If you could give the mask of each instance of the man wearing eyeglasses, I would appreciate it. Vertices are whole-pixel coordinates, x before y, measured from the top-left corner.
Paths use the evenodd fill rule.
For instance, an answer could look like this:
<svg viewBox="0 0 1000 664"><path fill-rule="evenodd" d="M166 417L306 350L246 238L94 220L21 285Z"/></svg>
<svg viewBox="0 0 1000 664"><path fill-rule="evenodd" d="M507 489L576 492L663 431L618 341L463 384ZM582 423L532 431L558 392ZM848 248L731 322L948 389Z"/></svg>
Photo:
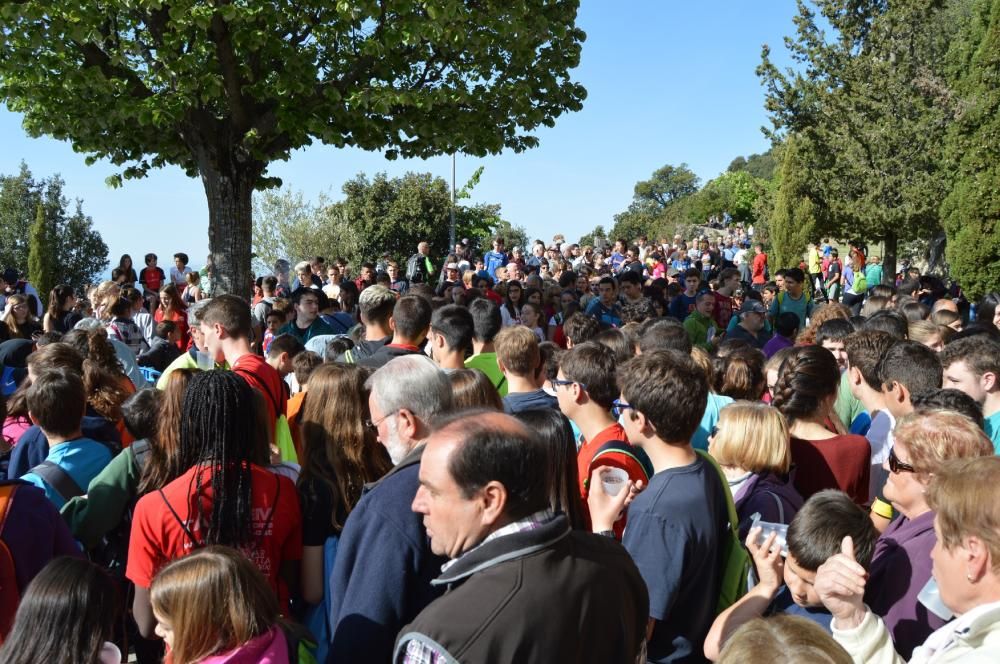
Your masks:
<svg viewBox="0 0 1000 664"><path fill-rule="evenodd" d="M419 487L419 470L432 419L452 409L451 385L445 374L425 355L416 354L393 358L368 379L370 418L364 423L385 447L396 466L380 480L365 487L361 499L347 520L339 540L336 562L329 579L331 601L329 662L390 662L396 635L441 593L442 588L431 586L447 559L432 553L422 517L410 508Z"/></svg>

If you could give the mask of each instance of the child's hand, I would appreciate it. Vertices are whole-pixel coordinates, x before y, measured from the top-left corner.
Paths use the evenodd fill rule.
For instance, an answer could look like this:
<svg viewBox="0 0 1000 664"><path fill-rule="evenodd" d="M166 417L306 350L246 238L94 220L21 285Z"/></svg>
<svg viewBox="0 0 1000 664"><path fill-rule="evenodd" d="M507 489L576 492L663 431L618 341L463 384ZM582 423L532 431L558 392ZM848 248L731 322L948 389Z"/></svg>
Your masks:
<svg viewBox="0 0 1000 664"><path fill-rule="evenodd" d="M773 598L783 583L783 575L784 559L781 554L781 547L777 545L777 533L773 532L762 542L757 544L763 529L758 526L750 529L745 543L753 558L759 579L760 586L769 591Z"/></svg>

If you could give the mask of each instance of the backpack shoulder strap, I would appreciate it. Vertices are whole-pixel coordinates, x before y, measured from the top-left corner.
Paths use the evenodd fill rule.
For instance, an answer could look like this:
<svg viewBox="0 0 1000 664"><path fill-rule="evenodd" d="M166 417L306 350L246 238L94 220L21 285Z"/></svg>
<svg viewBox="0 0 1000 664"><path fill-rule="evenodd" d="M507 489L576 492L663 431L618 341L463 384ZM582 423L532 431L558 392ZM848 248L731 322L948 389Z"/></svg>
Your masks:
<svg viewBox="0 0 1000 664"><path fill-rule="evenodd" d="M39 476L48 484L67 502L72 498L84 495L86 493L73 479L65 469L50 461L45 460L28 471Z"/></svg>
<svg viewBox="0 0 1000 664"><path fill-rule="evenodd" d="M785 523L785 519L783 503L778 495L768 490L765 491L771 496L775 503L778 511L779 517L779 522L783 524Z"/></svg>
<svg viewBox="0 0 1000 664"><path fill-rule="evenodd" d="M161 488L157 490L157 491L173 517L183 531L188 537L195 548L199 548L205 545L196 538L192 531L188 528L186 524L179 516L164 494Z"/></svg>
<svg viewBox="0 0 1000 664"><path fill-rule="evenodd" d="M10 505L13 501L14 494L19 485L15 483L10 483L0 486L0 534L2 534L9 511Z"/></svg>
<svg viewBox="0 0 1000 664"><path fill-rule="evenodd" d="M141 472L145 466L151 453L151 447L148 439L143 438L132 443L131 447L136 465Z"/></svg>
<svg viewBox="0 0 1000 664"><path fill-rule="evenodd" d="M612 453L618 453L633 459L642 469L645 474L645 479L648 480L654 473L651 463L647 456L639 449L621 440L613 440L605 443L600 447L591 459L589 471L598 465L597 460L603 456Z"/></svg>
<svg viewBox="0 0 1000 664"><path fill-rule="evenodd" d="M727 503L727 509L731 530L738 543L739 539L738 529L739 521L728 482L721 468L714 458L707 453L701 450L695 452L712 465L716 470L720 479Z"/></svg>

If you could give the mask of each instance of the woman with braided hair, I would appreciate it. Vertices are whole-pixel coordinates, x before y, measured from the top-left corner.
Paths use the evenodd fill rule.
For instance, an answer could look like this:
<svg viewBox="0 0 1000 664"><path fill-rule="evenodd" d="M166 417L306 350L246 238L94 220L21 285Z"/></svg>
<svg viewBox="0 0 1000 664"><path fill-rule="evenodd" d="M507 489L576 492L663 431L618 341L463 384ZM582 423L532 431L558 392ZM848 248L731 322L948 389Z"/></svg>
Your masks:
<svg viewBox="0 0 1000 664"><path fill-rule="evenodd" d="M869 503L870 449L868 441L862 436L845 433L834 411L840 379L840 374L836 360L830 351L819 346L803 346L795 348L781 367L772 403L787 419L791 436L791 457L795 467L794 482L796 488L805 500L815 493L827 489L838 489L845 492L860 506Z"/></svg>
<svg viewBox="0 0 1000 664"><path fill-rule="evenodd" d="M298 569L302 554L302 520L296 488L289 479L268 471L266 435L256 414L254 392L237 374L223 371L208 371L193 376L184 397L179 450L181 465L189 470L167 485L140 498L134 512L126 575L135 585L134 616L143 636L152 636L156 621L150 608L149 587L157 571L168 562L208 545L222 545L241 550L261 570L280 600L283 613L287 614L289 589L297 586Z"/></svg>

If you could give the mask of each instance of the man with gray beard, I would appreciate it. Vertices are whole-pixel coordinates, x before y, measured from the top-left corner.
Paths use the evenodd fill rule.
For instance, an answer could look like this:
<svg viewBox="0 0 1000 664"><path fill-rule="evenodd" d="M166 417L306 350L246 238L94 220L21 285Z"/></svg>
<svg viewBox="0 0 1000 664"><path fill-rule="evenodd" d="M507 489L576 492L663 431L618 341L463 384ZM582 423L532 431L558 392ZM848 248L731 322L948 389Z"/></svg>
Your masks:
<svg viewBox="0 0 1000 664"><path fill-rule="evenodd" d="M368 379L370 419L364 423L387 449L395 467L380 480L366 486L361 499L347 519L339 541L335 565L329 579L331 602L330 627L331 641L328 662L390 662L397 632L441 593L430 584L448 559L432 554L421 516L410 509L418 488L420 460L433 418L452 409L451 385L445 374L427 356L415 354L393 358Z"/></svg>

